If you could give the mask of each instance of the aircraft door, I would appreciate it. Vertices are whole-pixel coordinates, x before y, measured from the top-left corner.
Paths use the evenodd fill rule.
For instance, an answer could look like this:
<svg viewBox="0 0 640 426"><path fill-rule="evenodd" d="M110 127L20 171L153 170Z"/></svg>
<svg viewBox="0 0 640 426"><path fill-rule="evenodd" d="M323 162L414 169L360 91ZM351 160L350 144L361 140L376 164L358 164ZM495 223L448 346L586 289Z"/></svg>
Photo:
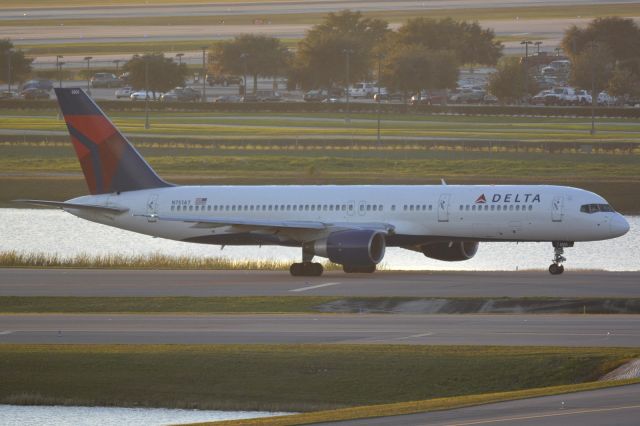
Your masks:
<svg viewBox="0 0 640 426"><path fill-rule="evenodd" d="M561 196L555 196L553 197L551 214L553 223L554 222L561 222L563 217L563 197Z"/></svg>
<svg viewBox="0 0 640 426"><path fill-rule="evenodd" d="M438 222L449 222L449 208L450 194L441 194L439 198L438 207Z"/></svg>
<svg viewBox="0 0 640 426"><path fill-rule="evenodd" d="M158 200L159 196L157 194L153 194L151 195L150 195L147 201L146 208L146 213L148 218L148 222L156 222L157 218L158 206Z"/></svg>

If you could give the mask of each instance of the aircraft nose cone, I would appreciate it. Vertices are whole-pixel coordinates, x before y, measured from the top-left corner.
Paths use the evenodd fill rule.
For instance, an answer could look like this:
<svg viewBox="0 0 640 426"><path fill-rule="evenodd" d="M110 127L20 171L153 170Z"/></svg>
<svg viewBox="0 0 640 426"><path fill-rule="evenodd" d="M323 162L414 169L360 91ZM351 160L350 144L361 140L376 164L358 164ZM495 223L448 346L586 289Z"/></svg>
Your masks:
<svg viewBox="0 0 640 426"><path fill-rule="evenodd" d="M620 214L616 214L612 219L610 223L610 231L613 237L617 237L621 236L625 234L629 231L630 227L628 223L624 217Z"/></svg>

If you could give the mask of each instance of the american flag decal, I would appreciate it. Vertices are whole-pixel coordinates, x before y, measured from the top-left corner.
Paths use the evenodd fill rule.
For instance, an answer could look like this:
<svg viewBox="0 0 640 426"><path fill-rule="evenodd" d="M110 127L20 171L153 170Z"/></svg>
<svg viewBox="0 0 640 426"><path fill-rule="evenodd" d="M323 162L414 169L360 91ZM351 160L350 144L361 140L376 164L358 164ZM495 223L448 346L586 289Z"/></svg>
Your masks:
<svg viewBox="0 0 640 426"><path fill-rule="evenodd" d="M195 205L198 206L206 205L207 199L208 198L196 198L195 201Z"/></svg>

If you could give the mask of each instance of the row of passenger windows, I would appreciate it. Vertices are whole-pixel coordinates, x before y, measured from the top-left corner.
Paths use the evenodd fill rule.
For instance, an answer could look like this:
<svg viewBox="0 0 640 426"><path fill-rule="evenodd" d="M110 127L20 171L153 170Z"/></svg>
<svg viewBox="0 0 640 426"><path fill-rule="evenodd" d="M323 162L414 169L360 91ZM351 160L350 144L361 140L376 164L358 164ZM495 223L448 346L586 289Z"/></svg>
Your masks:
<svg viewBox="0 0 640 426"><path fill-rule="evenodd" d="M490 205L485 204L483 205L460 205L459 208L460 211L497 211L523 211L527 210L531 211L533 209L533 205L529 205L511 204L502 206L501 204L495 205L494 204Z"/></svg>
<svg viewBox="0 0 640 426"><path fill-rule="evenodd" d="M190 205L171 205L171 211L182 211L272 211L341 211L345 212L354 210L353 204L286 204L276 205L271 204L267 205ZM533 205L525 205L513 204L501 206L501 205L472 205L459 205L459 211L524 211L533 209ZM408 205L403 205L403 211L432 211L434 206L425 204L417 205L410 204ZM362 204L358 207L361 212L368 211L381 212L385 210L383 204ZM391 211L396 211L396 205L391 205ZM589 205L589 208L595 205ZM604 210L595 210L598 211L606 211Z"/></svg>
<svg viewBox="0 0 640 426"><path fill-rule="evenodd" d="M353 204L311 204L297 205L293 204L279 205L271 205L196 205L171 205L171 211L353 211L354 207ZM403 211L432 211L434 206L425 204L419 205L403 205ZM380 204L362 204L358 206L361 212L368 211L380 212L384 211L384 205ZM391 211L396 211L396 205L391 205Z"/></svg>
<svg viewBox="0 0 640 426"><path fill-rule="evenodd" d="M318 204L292 205L289 204L285 205L219 205L195 206L191 205L187 206L183 206L179 205L175 206L171 205L171 210L184 211L248 211L348 211L353 211L353 205L347 204L336 204L324 205Z"/></svg>

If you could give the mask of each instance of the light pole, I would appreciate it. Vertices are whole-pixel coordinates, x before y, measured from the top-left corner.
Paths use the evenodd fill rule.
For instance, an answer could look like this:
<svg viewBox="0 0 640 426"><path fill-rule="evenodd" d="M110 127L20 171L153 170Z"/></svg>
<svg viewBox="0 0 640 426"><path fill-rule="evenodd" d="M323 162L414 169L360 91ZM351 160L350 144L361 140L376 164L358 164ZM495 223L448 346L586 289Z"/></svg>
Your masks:
<svg viewBox="0 0 640 426"><path fill-rule="evenodd" d="M247 92L247 60L248 54L246 53L241 53L240 56L243 62L243 88L244 86L243 92L245 92L241 95L246 96Z"/></svg>
<svg viewBox="0 0 640 426"><path fill-rule="evenodd" d="M179 66L183 65L182 64L182 58L184 55L184 53L177 53L175 56L178 58L179 62Z"/></svg>
<svg viewBox="0 0 640 426"><path fill-rule="evenodd" d="M528 46L533 43L529 40L525 40L520 42L520 44L525 46L525 59L523 63L524 65L524 93L525 99L527 98L528 94Z"/></svg>
<svg viewBox="0 0 640 426"><path fill-rule="evenodd" d="M87 61L87 92L90 96L91 93L90 88L90 62L93 57L89 56L83 58L85 59L83 60Z"/></svg>
<svg viewBox="0 0 640 426"><path fill-rule="evenodd" d="M537 54L539 57L540 53L540 46L544 43L541 41L537 41L534 43L537 48Z"/></svg>
<svg viewBox="0 0 640 426"><path fill-rule="evenodd" d="M378 96L377 103L377 142L378 148L381 144L381 117L380 113L381 93L381 62L383 57L383 53L378 53L378 66L377 81L378 79L377 86L377 92Z"/></svg>
<svg viewBox="0 0 640 426"><path fill-rule="evenodd" d="M346 118L345 120L348 124L350 121L350 100L349 85L350 85L349 81L350 67L350 56L354 51L351 49L344 49L343 52L346 57Z"/></svg>
<svg viewBox="0 0 640 426"><path fill-rule="evenodd" d="M595 103L596 105L598 95L595 92L595 64L596 64L594 52L594 47L595 41L592 41L591 44L591 59L590 57L592 67L591 72L591 93L592 97L591 114L591 127L590 134L594 136L596 132L595 127Z"/></svg>
<svg viewBox="0 0 640 426"><path fill-rule="evenodd" d="M11 67L12 67L11 61L12 59L12 55L15 51L12 49L8 49L7 52L7 66L8 64L7 72L8 76L7 79L9 96L11 96L12 75L12 71Z"/></svg>
<svg viewBox="0 0 640 426"><path fill-rule="evenodd" d="M61 59L65 56L59 55L57 55L56 58L56 67L58 71L59 83L59 88L62 88L62 66L64 63L65 62L60 62L60 58Z"/></svg>
<svg viewBox="0 0 640 426"><path fill-rule="evenodd" d="M202 48L201 46L202 52L202 102L206 102L206 51L207 47L203 46Z"/></svg>
<svg viewBox="0 0 640 426"><path fill-rule="evenodd" d="M148 62L149 54L145 54L143 58L144 58L145 68L145 129L150 129L149 114L149 71Z"/></svg>
<svg viewBox="0 0 640 426"><path fill-rule="evenodd" d="M562 51L562 48L558 47L557 46L554 50L556 54L556 56L560 56L560 52Z"/></svg>

